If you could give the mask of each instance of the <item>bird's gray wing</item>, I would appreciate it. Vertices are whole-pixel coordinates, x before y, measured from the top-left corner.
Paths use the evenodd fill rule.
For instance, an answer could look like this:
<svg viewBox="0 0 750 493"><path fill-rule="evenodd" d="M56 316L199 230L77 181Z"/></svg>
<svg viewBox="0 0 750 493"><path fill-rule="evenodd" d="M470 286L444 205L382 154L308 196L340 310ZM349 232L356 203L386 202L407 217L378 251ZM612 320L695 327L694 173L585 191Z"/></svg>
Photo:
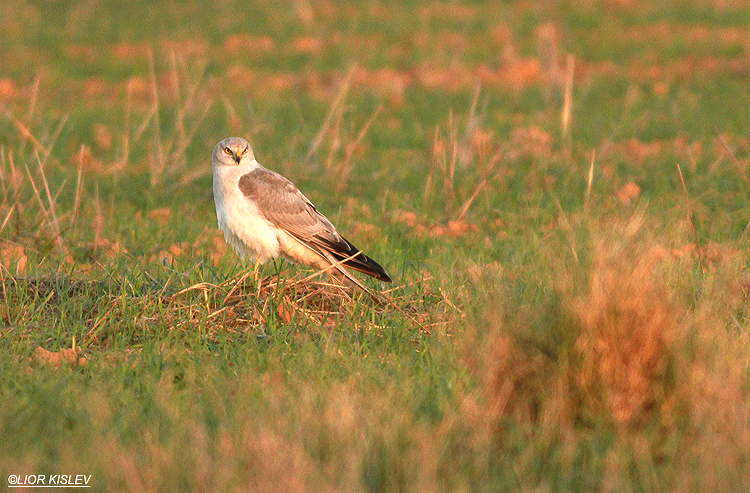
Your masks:
<svg viewBox="0 0 750 493"><path fill-rule="evenodd" d="M317 211L313 204L300 192L292 182L275 172L262 167L258 167L240 178L238 185L244 196L256 203L260 213L273 224L289 233L307 247L312 249L325 258L337 260L343 260L356 254L360 251L337 232L334 226L324 215ZM381 266L362 253L344 263L350 267L387 282L391 281Z"/></svg>
<svg viewBox="0 0 750 493"><path fill-rule="evenodd" d="M260 212L273 224L306 243L313 240L315 236L319 235L329 241L337 242L340 237L328 219L317 211L313 205L290 181L279 174L265 168L259 167L241 177L238 184L244 196L256 203Z"/></svg>

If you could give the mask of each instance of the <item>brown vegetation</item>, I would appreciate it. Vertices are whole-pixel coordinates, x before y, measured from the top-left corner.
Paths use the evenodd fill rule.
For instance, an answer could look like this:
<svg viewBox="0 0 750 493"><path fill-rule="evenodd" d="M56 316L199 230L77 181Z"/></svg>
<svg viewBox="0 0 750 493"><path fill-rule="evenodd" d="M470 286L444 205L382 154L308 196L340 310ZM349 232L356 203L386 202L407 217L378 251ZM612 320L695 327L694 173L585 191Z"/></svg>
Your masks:
<svg viewBox="0 0 750 493"><path fill-rule="evenodd" d="M711 276L717 280L709 284L695 307L684 302L684 286L671 274L696 260L665 255L664 248L643 237L637 220L595 236L589 269L558 271L553 294L547 305L545 334L529 332L534 316L505 313L502 303L488 310L490 327L480 351L467 359L482 377L480 409L493 437L502 445L520 428L535 442L568 444L571 452L584 443L587 431L611 427L616 440L606 464L605 477L617 478L617 489L621 489L624 469L631 460L622 455L623 450L631 451L633 464L643 473L662 460L674 461L667 476L659 479L639 480L641 484L671 484L679 490L731 490L750 481L747 465L750 460L750 390L746 385L749 341L746 332L741 338L728 326L727 310L744 310L745 292L736 280L726 282L738 265L734 256L722 256L711 264Z"/></svg>

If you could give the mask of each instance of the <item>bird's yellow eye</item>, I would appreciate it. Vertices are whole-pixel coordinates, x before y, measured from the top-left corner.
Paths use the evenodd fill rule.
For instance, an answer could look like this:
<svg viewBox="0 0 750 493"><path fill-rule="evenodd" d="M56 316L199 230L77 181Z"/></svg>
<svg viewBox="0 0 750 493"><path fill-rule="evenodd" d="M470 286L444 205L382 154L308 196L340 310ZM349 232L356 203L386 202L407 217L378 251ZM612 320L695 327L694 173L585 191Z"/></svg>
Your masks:
<svg viewBox="0 0 750 493"><path fill-rule="evenodd" d="M227 147L225 147L224 150L225 153L229 155L233 154L232 153L232 151Z"/></svg>
<svg viewBox="0 0 750 493"><path fill-rule="evenodd" d="M247 148L245 148L242 152L241 156L242 155L244 156L247 152Z"/></svg>

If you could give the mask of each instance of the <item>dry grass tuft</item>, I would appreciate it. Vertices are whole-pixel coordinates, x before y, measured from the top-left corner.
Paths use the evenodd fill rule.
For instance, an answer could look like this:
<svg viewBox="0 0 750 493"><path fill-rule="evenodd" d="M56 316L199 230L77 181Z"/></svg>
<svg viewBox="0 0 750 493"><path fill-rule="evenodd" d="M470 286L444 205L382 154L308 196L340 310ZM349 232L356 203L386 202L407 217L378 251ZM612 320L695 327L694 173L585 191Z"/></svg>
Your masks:
<svg viewBox="0 0 750 493"><path fill-rule="evenodd" d="M559 275L556 292L547 303L543 313L495 317L486 359L484 380L489 414L497 419L530 424L549 419L567 426L583 423L608 422L620 427L645 425L668 401L672 390L669 370L673 363L674 344L680 315L669 291L660 280L658 273L660 256L648 253L625 237L629 233L620 231L618 240L599 240L593 247L590 271ZM530 334L530 328L535 325L533 318L541 316L543 334Z"/></svg>
<svg viewBox="0 0 750 493"><path fill-rule="evenodd" d="M621 252L608 241L602 241L595 246L594 259L590 274L588 292L573 302L572 310L580 326L580 332L575 343L575 354L580 365L573 378L587 410L605 410L618 425L634 424L647 420L660 401L669 392L665 385L665 374L670 362L670 346L674 339L679 316L667 290L656 276L659 258L649 254L640 256L635 252Z"/></svg>
<svg viewBox="0 0 750 493"><path fill-rule="evenodd" d="M729 491L750 480L747 465L750 460L750 390L747 383L749 364L745 314L747 303L741 263L731 256L718 260L709 272L702 271L698 258L674 258L664 254L664 249L645 238L639 221L613 227L592 242L582 258L590 260L586 269L577 264L566 272L558 267L554 291L528 305L490 308L491 327L486 336L474 340L473 366L482 379L480 404L490 435L503 449L518 439L518 431L536 447L548 448L563 444L563 453L586 449L592 436L608 436L612 444L595 454L606 454L602 479L604 485L646 484L658 489ZM691 303L679 302L688 287L700 281L698 293ZM521 457L519 471L534 471L533 462L525 463ZM703 277L687 281L686 269Z"/></svg>
<svg viewBox="0 0 750 493"><path fill-rule="evenodd" d="M430 278L422 278L422 296L414 296L410 284L396 287L372 296L352 286L344 286L325 279L305 276L303 272L282 271L256 282L252 271L243 272L218 284L202 282L183 288L173 283L173 276L163 282L153 279L133 292L132 280L87 280L61 275L27 277L15 275L4 268L0 288L0 321L13 324L15 320L26 317L24 307L32 301L36 304L34 310L40 318L54 317L68 309L83 309L81 347L87 351L109 346L111 334L125 335L124 326L139 328L132 335L134 344L144 334L157 334L160 330L194 332L198 329L212 339L221 333L238 335L253 334L264 337L279 327L290 328L294 337L308 338L307 332L326 331L344 326L356 331L378 332L398 320L417 330L427 331L446 322L440 315L450 310L449 303L427 285Z"/></svg>
<svg viewBox="0 0 750 493"><path fill-rule="evenodd" d="M80 348L64 348L59 351L48 351L41 347L37 347L30 361L45 365L58 366L65 364L76 365L82 365L86 363L86 358L80 356Z"/></svg>
<svg viewBox="0 0 750 493"><path fill-rule="evenodd" d="M170 303L176 311L185 307L180 295L197 290L202 291L204 300L215 299L218 304L205 306L211 311L209 318L226 319L228 314L234 320L256 326L267 322L268 316L272 313L283 323L288 324L304 322L313 326L331 328L337 326L341 317L351 316L363 305L379 316L387 315L395 310L425 329L428 321L427 312L406 297L391 294L401 291L405 286L395 288L374 298L351 286L345 286L312 276L305 276L301 273L292 276L289 270L276 275L266 276L257 286L252 277L252 272L242 273L218 286L201 283L185 288L170 298Z"/></svg>

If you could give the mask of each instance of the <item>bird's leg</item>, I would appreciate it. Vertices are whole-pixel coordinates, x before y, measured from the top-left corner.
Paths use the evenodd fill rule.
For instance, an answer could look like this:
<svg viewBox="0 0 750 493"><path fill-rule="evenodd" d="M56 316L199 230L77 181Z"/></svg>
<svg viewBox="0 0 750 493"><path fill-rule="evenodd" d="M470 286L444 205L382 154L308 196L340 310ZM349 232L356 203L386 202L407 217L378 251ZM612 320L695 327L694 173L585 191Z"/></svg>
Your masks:
<svg viewBox="0 0 750 493"><path fill-rule="evenodd" d="M255 283L257 287L257 296L259 297L260 295L262 282L260 279L259 274L259 270L260 262L258 257L256 257L254 265L254 277Z"/></svg>

